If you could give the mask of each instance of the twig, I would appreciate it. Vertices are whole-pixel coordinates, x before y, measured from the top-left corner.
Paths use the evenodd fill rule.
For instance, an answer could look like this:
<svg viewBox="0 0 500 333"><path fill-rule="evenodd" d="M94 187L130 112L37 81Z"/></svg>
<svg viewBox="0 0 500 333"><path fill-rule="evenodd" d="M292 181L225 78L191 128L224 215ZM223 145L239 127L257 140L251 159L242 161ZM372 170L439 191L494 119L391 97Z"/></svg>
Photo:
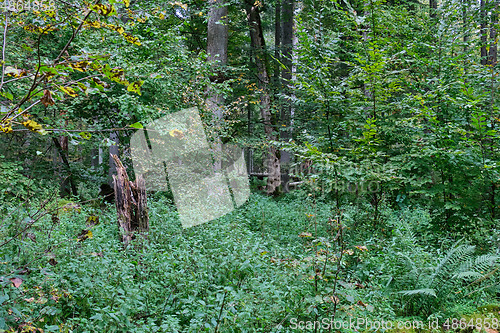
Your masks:
<svg viewBox="0 0 500 333"><path fill-rule="evenodd" d="M40 100L39 100L35 102L28 107L20 113L11 118L11 120L15 120L18 117L24 114L33 107L40 103L42 101Z"/></svg>
<svg viewBox="0 0 500 333"><path fill-rule="evenodd" d="M9 14L5 13L5 25L3 37L2 56L2 72L0 86L0 90L1 90L4 84L4 77L5 73L4 69L5 65L5 55L6 43L6 39L8 24L8 15Z"/></svg>
<svg viewBox="0 0 500 333"><path fill-rule="evenodd" d="M38 66L34 76L35 76L32 84L26 95L8 112L3 116L2 121L6 119L31 97L31 94L44 78L45 78L46 74L42 74L39 80L37 80L41 65L40 48L40 42L43 35L50 27L49 25L45 30L40 33L37 43ZM53 62L55 64L59 61L62 56L67 50L69 46L72 42L92 12L92 11L89 7L82 21L63 48L58 56ZM96 0L92 6L94 6L100 2L100 0Z"/></svg>
<svg viewBox="0 0 500 333"><path fill-rule="evenodd" d="M110 129L93 130L85 129L74 130L58 129L44 129L45 131L50 132L90 132L94 133L107 132L122 131L137 130L134 128L114 128ZM18 132L29 131L29 129L25 129L21 128L22 129L14 129L13 132Z"/></svg>
<svg viewBox="0 0 500 333"><path fill-rule="evenodd" d="M226 294L227 296L227 291L225 291L221 306L219 313L219 315L217 320L217 324L214 332L217 333L219 331L219 327L220 321L225 304Z"/></svg>
<svg viewBox="0 0 500 333"><path fill-rule="evenodd" d="M59 60L72 42L92 12L91 8L90 6L84 18L80 24L77 28L73 33L73 34L68 41L61 51L57 58L54 61L54 65ZM92 7L96 5L100 2L100 0L96 0L92 6Z"/></svg>

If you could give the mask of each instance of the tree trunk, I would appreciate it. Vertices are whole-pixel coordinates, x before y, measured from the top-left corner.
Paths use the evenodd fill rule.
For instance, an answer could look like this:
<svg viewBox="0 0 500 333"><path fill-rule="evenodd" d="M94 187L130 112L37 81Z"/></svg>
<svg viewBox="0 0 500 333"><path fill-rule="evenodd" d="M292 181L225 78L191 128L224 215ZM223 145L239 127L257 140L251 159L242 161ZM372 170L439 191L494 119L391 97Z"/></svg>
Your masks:
<svg viewBox="0 0 500 333"><path fill-rule="evenodd" d="M488 58L487 49L487 36L486 17L486 13L485 4L486 0L481 0L480 3L480 23L481 45L481 64L486 66L487 62L487 56Z"/></svg>
<svg viewBox="0 0 500 333"><path fill-rule="evenodd" d="M207 34L207 52L208 56L207 60L212 66L214 74L211 78L211 82L219 83L224 81L224 75L221 69L227 64L228 56L228 21L227 17L228 13L228 9L225 5L225 0L210 0L211 6L209 16ZM214 125L219 132L221 130L223 118L223 111L224 99L222 95L209 88L207 92L209 96L206 101L208 109L211 111ZM222 151L222 146L220 137L218 134L214 143L214 150L216 153L216 161L214 167L215 170L220 170L222 166L220 158L218 158Z"/></svg>
<svg viewBox="0 0 500 333"><path fill-rule="evenodd" d="M70 165L67 157L68 149L68 142L67 137L61 137L61 141L57 138L53 137L53 142L66 168L68 173L66 177L62 180L60 189L61 195L69 194L71 192L67 189L68 183L69 183L73 197L78 195L76 186L75 181L72 174Z"/></svg>
<svg viewBox="0 0 500 333"><path fill-rule="evenodd" d="M437 16L437 0L429 0L430 13L430 17L433 19L435 19Z"/></svg>
<svg viewBox="0 0 500 333"><path fill-rule="evenodd" d="M118 132L111 132L110 135L110 140L114 142L115 142L115 144L109 147L109 154L110 158L109 159L109 174L108 172L109 177L108 178L110 186L112 186L113 180L113 175L117 172L115 164L111 156L114 155L119 156L119 139Z"/></svg>
<svg viewBox="0 0 500 333"><path fill-rule="evenodd" d="M269 72L268 59L265 50L265 44L259 10L257 1L255 4L250 0L246 0L246 8L247 18L250 29L251 43L252 47L255 51L255 63L257 68L259 85L261 92L260 102L261 116L263 120L266 137L267 141L275 141L277 138L275 134L277 123L271 112L271 100L269 92ZM268 173L267 186L266 190L268 195L276 194L281 183L281 176L279 152L276 148L269 145L267 160Z"/></svg>
<svg viewBox="0 0 500 333"><path fill-rule="evenodd" d="M112 159L116 166L117 175L113 175L113 181L115 196L115 201L118 218L118 223L122 233L122 240L127 247L135 232L144 233L149 231L149 218L147 208L147 199L144 179L142 175L137 175L135 182L130 182L125 168L117 155L111 155Z"/></svg>
<svg viewBox="0 0 500 333"><path fill-rule="evenodd" d="M283 81L284 92L287 96L291 96L292 66L293 66L292 57L293 48L294 26L294 0L284 0L282 8L282 17L283 21L282 34L283 53L282 62L286 67L283 71L282 75ZM292 120L292 107L291 98L287 98L282 107L281 112L282 127L280 134L280 139L287 141L292 138L291 126ZM280 154L282 188L284 192L288 192L289 174L289 167L291 160L291 154L287 151L281 151Z"/></svg>
<svg viewBox="0 0 500 333"><path fill-rule="evenodd" d="M488 64L494 66L496 65L497 61L497 35L498 13L498 3L496 0L495 5L491 13L490 36L490 44L488 56Z"/></svg>

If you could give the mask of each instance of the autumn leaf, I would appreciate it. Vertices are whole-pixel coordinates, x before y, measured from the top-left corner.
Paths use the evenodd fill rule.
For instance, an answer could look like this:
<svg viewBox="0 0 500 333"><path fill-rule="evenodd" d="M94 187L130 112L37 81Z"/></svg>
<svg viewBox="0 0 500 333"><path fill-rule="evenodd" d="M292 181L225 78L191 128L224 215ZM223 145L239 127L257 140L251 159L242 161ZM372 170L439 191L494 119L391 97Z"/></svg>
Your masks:
<svg viewBox="0 0 500 333"><path fill-rule="evenodd" d="M88 61L79 61L81 62L72 63L71 62L70 67L78 71L82 72L86 71L87 67L88 67L89 63Z"/></svg>
<svg viewBox="0 0 500 333"><path fill-rule="evenodd" d="M174 1L176 2L171 3L173 2L169 3L173 6L178 6L184 9L185 10L187 10L187 4L184 4L178 1Z"/></svg>
<svg viewBox="0 0 500 333"><path fill-rule="evenodd" d="M37 132L42 130L42 125L41 125L34 121L30 119L27 119L21 123L24 126L30 130L30 131Z"/></svg>
<svg viewBox="0 0 500 333"><path fill-rule="evenodd" d="M18 69L14 67L10 66L6 66L4 73L9 76L20 77L26 76L27 75L27 71L24 69Z"/></svg>
<svg viewBox="0 0 500 333"><path fill-rule="evenodd" d="M47 107L50 105L54 105L55 103L53 99L50 91L48 90L44 90L44 95L40 100L42 104L46 107Z"/></svg>
<svg viewBox="0 0 500 333"><path fill-rule="evenodd" d="M15 68L11 66L6 66L4 70L4 72L5 74L10 76L14 76L18 74L18 70Z"/></svg>
<svg viewBox="0 0 500 333"><path fill-rule="evenodd" d="M120 34L124 33L124 31L125 31L123 27L111 24L102 23L104 24L102 25L109 29L118 32Z"/></svg>
<svg viewBox="0 0 500 333"><path fill-rule="evenodd" d="M132 83L127 87L127 91L134 92L138 94L139 95L141 95L140 87L141 87L144 82L145 81L137 81Z"/></svg>
<svg viewBox="0 0 500 333"><path fill-rule="evenodd" d="M98 21L87 21L89 22L85 22L85 26L88 27L99 28L101 27L101 23Z"/></svg>
<svg viewBox="0 0 500 333"><path fill-rule="evenodd" d="M128 33L124 32L122 35L125 39L128 42L138 46L141 46L141 44L138 38Z"/></svg>
<svg viewBox="0 0 500 333"><path fill-rule="evenodd" d="M19 288L23 281L23 280L17 277L16 277L8 279L12 282L12 283L15 288Z"/></svg>
<svg viewBox="0 0 500 333"><path fill-rule="evenodd" d="M42 27L36 26L32 24L29 24L25 26L24 25L23 29L30 32L37 33L48 34L49 32L59 30L49 25Z"/></svg>
<svg viewBox="0 0 500 333"><path fill-rule="evenodd" d="M88 140L93 136L88 132L81 132L79 133L80 137L82 137L84 139Z"/></svg>
<svg viewBox="0 0 500 333"><path fill-rule="evenodd" d="M108 6L107 6L103 4L96 4L89 8L92 10L96 12L101 15L107 16L111 16L116 14L117 13L116 10L112 4L111 4Z"/></svg>
<svg viewBox="0 0 500 333"><path fill-rule="evenodd" d="M99 217L95 215L90 215L87 219L86 225L89 227L94 226L98 224L99 224Z"/></svg>
<svg viewBox="0 0 500 333"><path fill-rule="evenodd" d="M78 237L77 236L77 241L83 241L87 239L92 239L93 237L92 231L87 229L83 230L82 231Z"/></svg>
<svg viewBox="0 0 500 333"><path fill-rule="evenodd" d="M0 124L0 131L4 133L11 133L13 130L11 126L9 125L11 124L6 125L8 124L2 125L4 124Z"/></svg>
<svg viewBox="0 0 500 333"><path fill-rule="evenodd" d="M125 78L125 73L123 69L119 68L115 68L111 69L105 70L104 74L110 79L115 82L125 85L129 85L129 83Z"/></svg>
<svg viewBox="0 0 500 333"><path fill-rule="evenodd" d="M78 96L74 90L70 87L68 87L60 86L59 89L63 91L65 93L72 97L76 97Z"/></svg>

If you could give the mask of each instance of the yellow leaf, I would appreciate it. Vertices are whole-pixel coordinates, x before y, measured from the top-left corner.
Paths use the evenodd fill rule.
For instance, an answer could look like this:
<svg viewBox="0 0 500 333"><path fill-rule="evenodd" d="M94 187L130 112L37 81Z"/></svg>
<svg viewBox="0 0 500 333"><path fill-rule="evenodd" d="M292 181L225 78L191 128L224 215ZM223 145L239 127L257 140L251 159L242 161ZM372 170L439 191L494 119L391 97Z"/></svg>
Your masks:
<svg viewBox="0 0 500 333"><path fill-rule="evenodd" d="M89 62L85 61L79 61L81 62L71 63L70 62L70 67L78 71L83 72L87 69L86 68L89 64Z"/></svg>
<svg viewBox="0 0 500 333"><path fill-rule="evenodd" d="M77 97L77 95L75 91L70 87L68 87L60 86L59 89L63 91L65 93L72 97Z"/></svg>
<svg viewBox="0 0 500 333"><path fill-rule="evenodd" d="M112 4L111 4L108 6L107 6L103 4L94 4L90 9L98 13L99 14L106 16L111 16L116 14L117 13L116 10Z"/></svg>
<svg viewBox="0 0 500 333"><path fill-rule="evenodd" d="M4 133L11 133L13 130L11 126L9 125L0 125L0 131L2 131Z"/></svg>
<svg viewBox="0 0 500 333"><path fill-rule="evenodd" d="M56 13L54 10L51 10L43 12L50 17L53 18L55 17Z"/></svg>
<svg viewBox="0 0 500 333"><path fill-rule="evenodd" d="M101 23L98 21L89 21L91 22L86 22L86 26L92 27L95 28L99 28L101 27Z"/></svg>
<svg viewBox="0 0 500 333"><path fill-rule="evenodd" d="M184 4L178 1L174 1L176 2L171 3L173 2L169 3L173 6L178 6L184 9L185 10L187 10L187 4Z"/></svg>
<svg viewBox="0 0 500 333"><path fill-rule="evenodd" d="M36 122L30 119L28 119L21 123L21 124L27 128L31 131L36 132L42 130L42 126Z"/></svg>
<svg viewBox="0 0 500 333"><path fill-rule="evenodd" d="M140 46L141 46L141 44L138 38L131 35L125 32L122 34L126 41L127 41L135 45Z"/></svg>
<svg viewBox="0 0 500 333"><path fill-rule="evenodd" d="M141 95L140 88L144 82L145 81L138 81L131 83L127 88L128 91L137 93L137 94Z"/></svg>

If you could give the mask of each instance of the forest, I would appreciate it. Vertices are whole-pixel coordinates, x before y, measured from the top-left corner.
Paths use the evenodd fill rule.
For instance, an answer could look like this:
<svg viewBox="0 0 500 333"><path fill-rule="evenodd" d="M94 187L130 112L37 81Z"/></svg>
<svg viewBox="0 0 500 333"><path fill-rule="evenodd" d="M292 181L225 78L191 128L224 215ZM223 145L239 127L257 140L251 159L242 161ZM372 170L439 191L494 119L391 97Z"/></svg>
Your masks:
<svg viewBox="0 0 500 333"><path fill-rule="evenodd" d="M500 332L500 100L498 55L500 0L248 0L0 0L0 333L55 332L474 332Z"/></svg>

